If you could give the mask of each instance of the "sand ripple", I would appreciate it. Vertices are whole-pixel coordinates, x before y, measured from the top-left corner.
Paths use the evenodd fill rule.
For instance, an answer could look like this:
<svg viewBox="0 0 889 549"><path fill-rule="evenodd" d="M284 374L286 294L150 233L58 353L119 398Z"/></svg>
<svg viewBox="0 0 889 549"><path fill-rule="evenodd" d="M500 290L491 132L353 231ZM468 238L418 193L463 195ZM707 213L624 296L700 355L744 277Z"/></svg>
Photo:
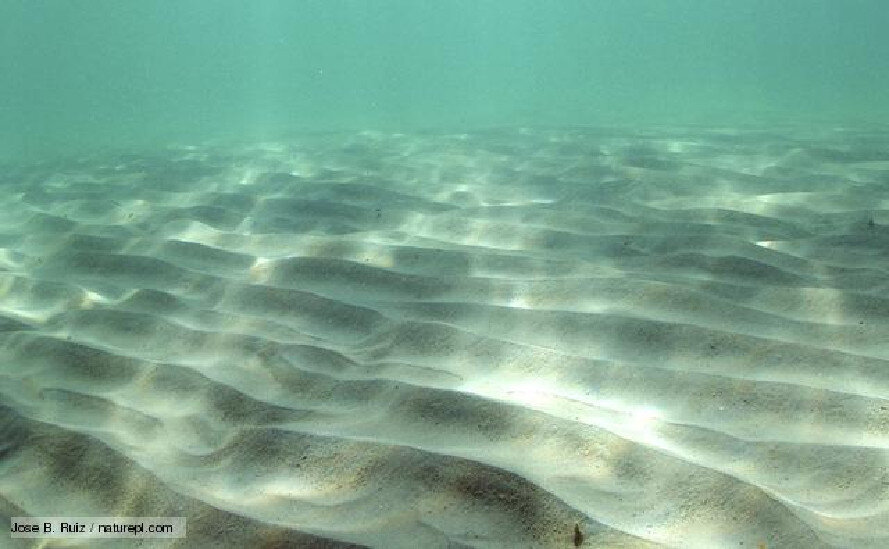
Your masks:
<svg viewBox="0 0 889 549"><path fill-rule="evenodd" d="M3 516L186 516L189 536L168 547L307 547L458 548L574 547L577 526L584 547L887 547L889 535L889 134L860 130L807 131L789 128L781 132L688 129L492 131L465 135L334 135L255 145L175 148L155 155L114 155L4 169L0 184L0 504Z"/></svg>

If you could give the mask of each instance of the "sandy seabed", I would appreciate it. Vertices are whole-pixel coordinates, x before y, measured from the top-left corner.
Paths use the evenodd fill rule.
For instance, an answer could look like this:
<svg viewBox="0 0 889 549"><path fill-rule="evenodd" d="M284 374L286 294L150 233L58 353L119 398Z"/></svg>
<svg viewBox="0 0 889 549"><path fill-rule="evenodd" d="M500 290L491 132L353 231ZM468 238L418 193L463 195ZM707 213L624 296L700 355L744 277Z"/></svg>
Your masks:
<svg viewBox="0 0 889 549"><path fill-rule="evenodd" d="M113 155L8 168L0 175L0 516L184 516L188 536L155 543L1 539L11 547L533 548L886 548L889 536L889 130L508 129L467 134L330 134L245 146L179 147L155 154Z"/></svg>

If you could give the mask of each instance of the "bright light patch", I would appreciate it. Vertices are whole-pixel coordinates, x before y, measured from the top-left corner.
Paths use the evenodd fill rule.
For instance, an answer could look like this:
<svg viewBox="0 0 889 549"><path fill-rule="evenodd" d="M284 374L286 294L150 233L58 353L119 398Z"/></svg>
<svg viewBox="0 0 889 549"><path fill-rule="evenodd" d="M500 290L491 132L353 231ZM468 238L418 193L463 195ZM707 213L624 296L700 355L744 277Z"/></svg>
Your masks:
<svg viewBox="0 0 889 549"><path fill-rule="evenodd" d="M251 281L255 283L264 283L268 281L273 265L273 261L264 257L257 257L249 271Z"/></svg>
<svg viewBox="0 0 889 549"><path fill-rule="evenodd" d="M254 184L259 174L259 169L251 167L244 170L238 182L239 185L250 185Z"/></svg>
<svg viewBox="0 0 889 549"><path fill-rule="evenodd" d="M662 418L662 416L657 410L650 408L642 408L630 412L629 415L628 427L634 430L642 432L650 432Z"/></svg>
<svg viewBox="0 0 889 549"><path fill-rule="evenodd" d="M554 397L547 387L537 384L529 382L525 382L511 387L506 391L506 396L510 401L519 403L526 406L537 408L546 406L550 404L554 401Z"/></svg>
<svg viewBox="0 0 889 549"><path fill-rule="evenodd" d="M177 239L181 241L208 245L212 246L219 232L208 226L198 222L193 222L178 235Z"/></svg>
<svg viewBox="0 0 889 549"><path fill-rule="evenodd" d="M4 248L0 250L0 266L7 270L15 270L21 262L19 259L17 259L9 249Z"/></svg>
<svg viewBox="0 0 889 549"><path fill-rule="evenodd" d="M92 308L96 304L107 303L109 300L101 295L93 291L85 290L82 298L80 306L84 309L88 309Z"/></svg>

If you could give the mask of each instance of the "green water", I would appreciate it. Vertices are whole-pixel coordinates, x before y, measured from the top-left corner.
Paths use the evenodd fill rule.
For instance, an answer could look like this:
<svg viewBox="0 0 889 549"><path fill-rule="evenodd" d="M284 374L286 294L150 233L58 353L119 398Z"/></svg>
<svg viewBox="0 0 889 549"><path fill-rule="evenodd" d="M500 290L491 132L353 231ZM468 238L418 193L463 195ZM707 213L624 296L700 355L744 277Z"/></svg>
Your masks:
<svg viewBox="0 0 889 549"><path fill-rule="evenodd" d="M541 126L587 124L869 124L889 121L889 24L889 7L884 0L552 0L287 0L222 1L170 0L3 0L0 4L0 159L19 160L98 149L152 146L215 139L271 139L286 133L335 130L468 129L490 126Z"/></svg>

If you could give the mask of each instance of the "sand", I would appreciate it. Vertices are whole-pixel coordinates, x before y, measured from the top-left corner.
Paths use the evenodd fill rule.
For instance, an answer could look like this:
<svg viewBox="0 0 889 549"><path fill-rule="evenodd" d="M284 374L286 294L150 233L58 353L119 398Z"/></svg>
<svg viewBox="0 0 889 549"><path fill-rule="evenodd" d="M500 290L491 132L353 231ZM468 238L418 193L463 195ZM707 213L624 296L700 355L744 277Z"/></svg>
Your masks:
<svg viewBox="0 0 889 549"><path fill-rule="evenodd" d="M2 170L0 190L0 509L5 520L15 516L185 516L188 537L141 547L497 548L550 547L802 548L889 547L889 133L874 130L682 128L639 130L507 129L465 134L335 134L298 137L286 142L178 147L150 154L109 154ZM135 542L8 540L11 547L133 547Z"/></svg>

